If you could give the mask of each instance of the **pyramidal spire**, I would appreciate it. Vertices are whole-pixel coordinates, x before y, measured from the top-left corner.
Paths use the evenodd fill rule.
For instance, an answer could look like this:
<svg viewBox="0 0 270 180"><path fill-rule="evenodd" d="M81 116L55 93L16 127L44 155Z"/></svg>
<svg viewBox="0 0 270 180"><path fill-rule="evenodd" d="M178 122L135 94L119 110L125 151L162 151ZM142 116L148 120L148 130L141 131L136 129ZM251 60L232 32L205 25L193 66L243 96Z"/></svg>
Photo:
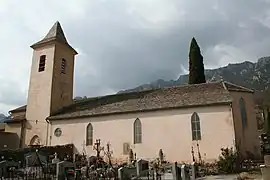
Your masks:
<svg viewBox="0 0 270 180"><path fill-rule="evenodd" d="M40 47L44 46L48 44L57 42L63 44L69 48L73 51L75 55L78 54L74 48L70 46L64 34L64 32L59 22L57 21L56 21L45 37L41 40L36 43L32 44L34 45L29 46L34 49Z"/></svg>
<svg viewBox="0 0 270 180"><path fill-rule="evenodd" d="M67 40L65 36L62 28L58 20L52 27L44 38L43 40L54 39L60 40L66 42L67 42Z"/></svg>
<svg viewBox="0 0 270 180"><path fill-rule="evenodd" d="M73 49L69 44L67 41L66 36L65 38L64 32L59 22L58 21L54 23L54 24L45 37L41 40L31 46L33 48L35 48L41 46L45 44L53 41L57 41L61 43L63 43L69 46Z"/></svg>

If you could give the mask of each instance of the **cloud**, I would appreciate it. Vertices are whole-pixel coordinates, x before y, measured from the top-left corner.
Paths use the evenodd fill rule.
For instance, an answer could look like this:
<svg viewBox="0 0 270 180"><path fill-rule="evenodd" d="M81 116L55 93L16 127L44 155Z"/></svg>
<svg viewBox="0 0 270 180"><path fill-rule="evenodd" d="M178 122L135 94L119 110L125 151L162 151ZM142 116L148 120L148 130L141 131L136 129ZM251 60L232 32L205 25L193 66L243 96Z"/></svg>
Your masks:
<svg viewBox="0 0 270 180"><path fill-rule="evenodd" d="M75 96L93 96L113 93L119 90L129 88L158 79L176 79L180 74L185 73L188 68L188 51L191 38L195 36L201 48L206 68L213 68L235 62L248 60L256 61L258 57L269 55L270 37L269 31L270 27L270 0L240 0L236 1L230 0L225 1L217 0L198 1L178 0L97 0L93 1L85 0L60 0L56 1L50 0L35 1L31 0L20 1L10 0L0 2L0 43L1 52L0 79L0 112L6 112L11 108L21 105L26 102L31 62L32 51L30 45L44 37L55 21L59 20L71 45L80 52L76 58L75 77Z"/></svg>

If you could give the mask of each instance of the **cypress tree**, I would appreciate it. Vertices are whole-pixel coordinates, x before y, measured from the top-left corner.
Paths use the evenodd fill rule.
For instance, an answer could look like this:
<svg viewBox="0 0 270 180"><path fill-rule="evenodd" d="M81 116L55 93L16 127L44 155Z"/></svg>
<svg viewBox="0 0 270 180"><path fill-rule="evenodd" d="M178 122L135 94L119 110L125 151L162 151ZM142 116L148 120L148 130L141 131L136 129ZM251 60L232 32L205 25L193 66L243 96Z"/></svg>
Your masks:
<svg viewBox="0 0 270 180"><path fill-rule="evenodd" d="M204 72L204 68L203 57L201 54L200 48L197 43L194 37L193 37L191 41L190 47L189 58L189 84L196 84L205 83L206 81Z"/></svg>

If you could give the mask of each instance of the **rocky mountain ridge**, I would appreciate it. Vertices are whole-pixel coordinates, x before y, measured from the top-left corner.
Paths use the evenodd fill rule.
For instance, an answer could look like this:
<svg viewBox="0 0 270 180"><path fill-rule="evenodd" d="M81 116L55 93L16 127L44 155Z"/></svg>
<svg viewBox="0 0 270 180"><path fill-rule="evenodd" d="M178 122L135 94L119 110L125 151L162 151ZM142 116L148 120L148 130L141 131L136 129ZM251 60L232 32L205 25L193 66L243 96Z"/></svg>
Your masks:
<svg viewBox="0 0 270 180"><path fill-rule="evenodd" d="M3 114L0 114L0 123L4 121L7 117Z"/></svg>
<svg viewBox="0 0 270 180"><path fill-rule="evenodd" d="M259 99L268 99L270 105L270 87L269 89L270 83L270 56L266 57L259 58L257 62L253 63L253 62L246 61L239 63L233 64L229 64L226 66L214 69L206 69L205 74L207 81L215 81L223 79L224 80L240 85L256 90L257 94L256 97L259 97ZM117 92L120 93L133 92L153 89L180 85L187 84L188 80L188 75L180 75L178 79L174 80L166 81L162 79L158 79L158 80L148 84L144 84L134 88L121 91ZM86 95L85 97L75 97L74 99L75 101L85 99L87 99ZM0 114L0 123L7 117L3 114Z"/></svg>
<svg viewBox="0 0 270 180"><path fill-rule="evenodd" d="M253 89L257 91L263 91L268 90L270 83L270 55L269 57L264 57L260 58L257 62L253 63L248 61L245 61L241 63L232 64L228 64L228 65L220 68L212 69L206 69L205 74L207 81L215 81L223 79L223 80L227 81L246 87ZM144 84L134 88L121 91L117 93L122 93L138 91L153 89L158 88L168 87L180 85L187 84L188 80L188 75L180 75L180 77L176 80L164 81L166 80L158 79L158 80L148 84Z"/></svg>

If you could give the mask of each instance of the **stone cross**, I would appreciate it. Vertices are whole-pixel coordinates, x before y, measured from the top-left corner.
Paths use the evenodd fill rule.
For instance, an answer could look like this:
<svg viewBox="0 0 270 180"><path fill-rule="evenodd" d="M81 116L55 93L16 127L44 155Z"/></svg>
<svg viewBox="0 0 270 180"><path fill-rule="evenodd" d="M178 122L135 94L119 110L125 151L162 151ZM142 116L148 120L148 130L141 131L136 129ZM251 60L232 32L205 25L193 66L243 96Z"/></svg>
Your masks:
<svg viewBox="0 0 270 180"><path fill-rule="evenodd" d="M59 160L57 156L57 153L55 151L54 155L54 159L52 161L53 164L55 164L59 162Z"/></svg>
<svg viewBox="0 0 270 180"><path fill-rule="evenodd" d="M161 148L159 151L159 159L161 164L162 164L164 160L164 156L163 151Z"/></svg>
<svg viewBox="0 0 270 180"><path fill-rule="evenodd" d="M85 151L86 144L84 140L83 141L81 145L82 145L82 154L86 154L86 149Z"/></svg>

